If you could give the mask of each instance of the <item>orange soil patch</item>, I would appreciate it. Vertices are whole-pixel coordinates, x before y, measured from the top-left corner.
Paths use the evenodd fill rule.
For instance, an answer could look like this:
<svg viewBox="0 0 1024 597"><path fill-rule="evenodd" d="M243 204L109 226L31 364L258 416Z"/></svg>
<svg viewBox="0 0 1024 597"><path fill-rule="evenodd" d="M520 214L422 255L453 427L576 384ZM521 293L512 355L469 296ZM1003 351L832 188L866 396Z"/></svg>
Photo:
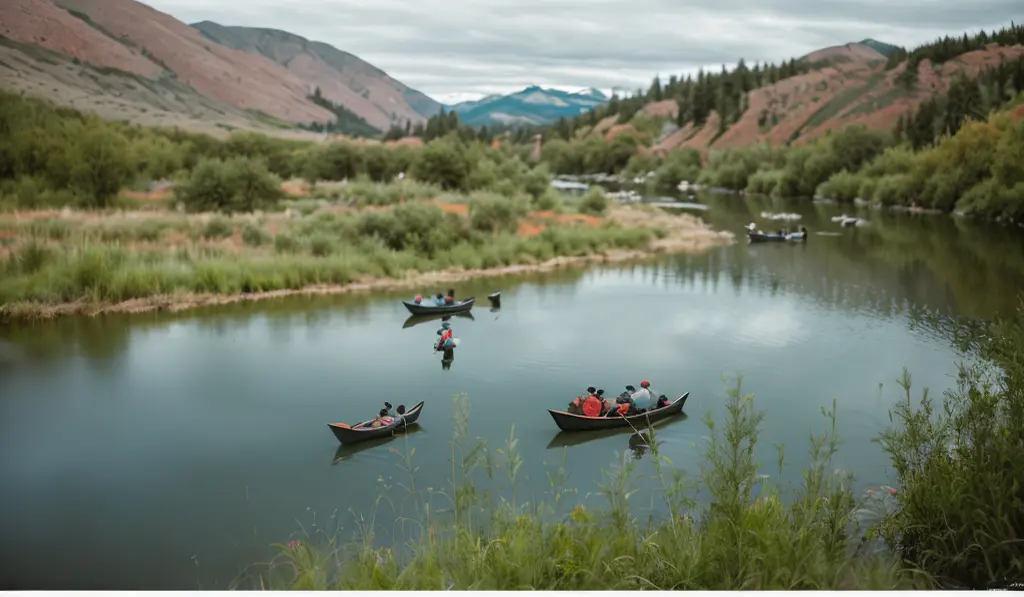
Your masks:
<svg viewBox="0 0 1024 597"><path fill-rule="evenodd" d="M545 227L536 223L528 221L524 221L520 223L516 233L520 237L533 237L542 233L545 229Z"/></svg>
<svg viewBox="0 0 1024 597"><path fill-rule="evenodd" d="M583 223L595 227L601 226L604 222L603 218L582 214L557 214L551 211L540 211L538 212L531 212L528 217L533 219L546 220L554 220L560 223L566 224L575 223Z"/></svg>
<svg viewBox="0 0 1024 597"><path fill-rule="evenodd" d="M1019 122L1024 120L1024 105L1020 105L1015 107L1011 113L1011 117L1015 123Z"/></svg>
<svg viewBox="0 0 1024 597"><path fill-rule="evenodd" d="M120 193L123 197L141 201L157 201L165 199L170 196L172 192L172 188L168 187L164 187L150 192L145 192L125 190Z"/></svg>
<svg viewBox="0 0 1024 597"><path fill-rule="evenodd" d="M468 206L463 204L456 204L439 201L432 202L438 206L447 213L452 213L460 215L468 215Z"/></svg>
<svg viewBox="0 0 1024 597"><path fill-rule="evenodd" d="M286 182L281 185L281 190L288 195L294 197L305 197L309 195L309 184L302 182Z"/></svg>

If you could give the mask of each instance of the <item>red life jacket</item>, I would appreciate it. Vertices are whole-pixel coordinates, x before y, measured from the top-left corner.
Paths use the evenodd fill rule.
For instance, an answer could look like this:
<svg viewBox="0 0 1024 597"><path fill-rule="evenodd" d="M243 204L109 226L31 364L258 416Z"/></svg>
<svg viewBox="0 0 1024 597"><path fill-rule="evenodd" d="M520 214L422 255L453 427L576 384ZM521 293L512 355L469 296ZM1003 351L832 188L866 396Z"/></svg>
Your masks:
<svg viewBox="0 0 1024 597"><path fill-rule="evenodd" d="M582 396L577 396L571 403L571 405L578 407L580 407L582 402L583 398Z"/></svg>
<svg viewBox="0 0 1024 597"><path fill-rule="evenodd" d="M590 395L583 401L583 412L585 416L592 417L596 417L600 416L602 408L602 403L596 396Z"/></svg>
<svg viewBox="0 0 1024 597"><path fill-rule="evenodd" d="M453 297L449 296L446 296L444 300L445 304L451 305L452 303L453 305Z"/></svg>
<svg viewBox="0 0 1024 597"><path fill-rule="evenodd" d="M453 330L449 328L442 333L441 337L441 341L443 342L453 337Z"/></svg>

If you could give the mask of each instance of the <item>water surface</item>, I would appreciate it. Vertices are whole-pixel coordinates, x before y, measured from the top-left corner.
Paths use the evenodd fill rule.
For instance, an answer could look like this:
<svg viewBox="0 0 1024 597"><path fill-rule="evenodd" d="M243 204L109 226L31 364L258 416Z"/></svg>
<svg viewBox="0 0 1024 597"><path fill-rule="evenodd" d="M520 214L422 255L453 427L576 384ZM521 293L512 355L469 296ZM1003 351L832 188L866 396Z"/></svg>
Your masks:
<svg viewBox="0 0 1024 597"><path fill-rule="evenodd" d="M864 212L872 226L845 230L828 220L839 208L732 197L700 198L706 209L692 212L734 232L766 210L800 212L813 235L806 245L748 245L744 242L702 255L672 257L646 264L458 284L458 295L481 297L473 318L452 320L461 344L448 371L431 351L437 322L402 327L409 315L398 301L412 294L294 298L186 312L75 319L0 329L0 586L7 588L226 588L246 564L268 558L270 542L286 541L301 524L355 529L349 510L366 513L374 503L378 477L393 484L404 478L392 449L415 451L417 485L442 488L451 476L452 394L466 392L471 400L470 433L500 447L514 426L525 463L521 495L541 497L548 488L546 473L561 464L564 452L579 500L601 502L594 493L602 471L628 451L628 435L599 435L587 442L560 434L548 414L592 383L614 394L644 378L671 398L690 391L686 416L661 427L662 448L677 466L696 472L706 413L721 421L726 375L743 374L743 384L765 412L760 456L774 475L775 443L785 443L790 481L807 462L806 437L825 428L820 409L836 400L843 446L836 465L855 472L860 488L888 481L887 460L872 440L888 422L888 408L901 397L895 381L907 366L917 388L950 388L960 355L922 319L927 312L987 317L1016 307L1024 274L1019 234L944 218ZM396 405L427 401L418 432L361 450L341 450L325 424L371 417L385 399ZM502 289L503 309L492 313L482 296ZM650 472L649 456L637 462L641 472ZM651 501L640 493L637 508Z"/></svg>

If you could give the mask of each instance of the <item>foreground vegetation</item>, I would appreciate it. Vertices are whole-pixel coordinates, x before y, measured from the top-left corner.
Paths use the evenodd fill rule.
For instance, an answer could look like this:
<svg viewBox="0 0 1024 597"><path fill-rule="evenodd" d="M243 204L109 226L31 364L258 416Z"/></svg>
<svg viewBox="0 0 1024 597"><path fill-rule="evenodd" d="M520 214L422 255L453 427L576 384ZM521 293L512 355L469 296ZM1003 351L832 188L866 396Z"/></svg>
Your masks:
<svg viewBox="0 0 1024 597"><path fill-rule="evenodd" d="M1021 577L1020 536L1024 523L1024 500L1018 485L1024 470L1024 365L1019 356L1024 348L1024 315L1015 320L993 324L949 325L966 348L973 348L988 364L963 367L957 388L947 394L944 412L936 412L926 390L916 404L905 374L906 400L893 410L894 425L879 436L899 479L897 485L854 494L852 478L831 464L838 449L835 411L827 412L827 429L809 440L813 464L803 472L801 486L787 489L768 482L755 458L760 419L751 395L742 395L739 383L729 392L723 430L708 417L709 439L699 474L691 480L658 451L656 435L652 442L652 455L663 517L640 519L629 502L638 476L629 458L606 477L600 493L608 503L604 508L585 508L565 485L565 468L548 474L551 497L541 504L516 500L521 464L514 432L500 449L491 451L484 440L470 440L465 396L457 398L450 485L445 489L424 488L415 475L414 453L398 453L408 480L400 482L405 498L381 500L354 543L339 543L336 537L306 535L290 541L270 563L255 567L242 583L274 589L578 589L865 589L984 588ZM375 549L374 522L389 519L381 504L392 504L404 528L415 528L407 543ZM503 467L510 485L481 484ZM780 447L778 467L781 472L785 461Z"/></svg>

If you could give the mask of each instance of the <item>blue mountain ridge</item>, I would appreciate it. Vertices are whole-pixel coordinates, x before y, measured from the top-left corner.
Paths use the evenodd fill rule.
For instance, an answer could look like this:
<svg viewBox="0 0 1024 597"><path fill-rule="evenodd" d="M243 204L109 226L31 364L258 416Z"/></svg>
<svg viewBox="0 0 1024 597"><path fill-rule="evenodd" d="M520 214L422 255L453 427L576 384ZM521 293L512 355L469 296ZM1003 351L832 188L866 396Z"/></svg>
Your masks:
<svg viewBox="0 0 1024 597"><path fill-rule="evenodd" d="M500 124L550 124L562 117L570 118L607 103L609 99L603 92L592 88L573 93L531 85L520 91L505 95L491 95L478 100L463 102L446 107L447 111L456 111L461 122L473 126Z"/></svg>

